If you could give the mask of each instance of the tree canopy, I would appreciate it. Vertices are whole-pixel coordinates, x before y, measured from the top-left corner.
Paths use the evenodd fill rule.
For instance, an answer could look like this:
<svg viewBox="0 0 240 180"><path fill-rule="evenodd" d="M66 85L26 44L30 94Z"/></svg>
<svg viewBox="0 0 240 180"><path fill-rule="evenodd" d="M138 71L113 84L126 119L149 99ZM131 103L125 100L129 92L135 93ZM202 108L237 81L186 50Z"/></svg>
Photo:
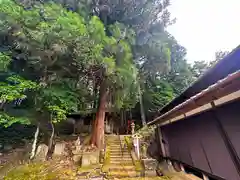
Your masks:
<svg viewBox="0 0 240 180"><path fill-rule="evenodd" d="M5 0L0 2L0 22L1 26L0 33L0 109L0 125L9 126L14 123L28 123L37 124L45 122L54 124L66 119L66 115L76 112L82 112L91 109L97 110L95 122L93 126L92 144L100 146L103 137L105 113L110 112L119 113L123 110L128 111L133 110L141 112L141 118L144 125L146 121L145 116L149 119L155 113L184 90L214 63L207 63L203 61L196 62L192 65L185 60L186 49L178 43L176 39L166 31L166 27L174 23L176 19L172 19L168 10L170 4L169 0L142 0L134 1L112 0L71 0L59 1ZM216 61L227 53L216 53Z"/></svg>

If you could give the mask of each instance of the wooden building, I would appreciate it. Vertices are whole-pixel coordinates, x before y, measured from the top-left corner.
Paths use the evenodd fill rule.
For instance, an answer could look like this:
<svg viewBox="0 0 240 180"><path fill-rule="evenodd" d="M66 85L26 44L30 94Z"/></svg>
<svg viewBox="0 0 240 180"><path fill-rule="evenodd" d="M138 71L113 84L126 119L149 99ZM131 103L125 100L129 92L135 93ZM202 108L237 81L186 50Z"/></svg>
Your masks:
<svg viewBox="0 0 240 180"><path fill-rule="evenodd" d="M161 115L152 121L147 125L157 124L159 137L159 155L164 158L180 164L185 167L194 169L202 173L211 178L217 179L236 180L240 180L240 93L240 48L238 47L207 72L195 83L179 96L160 110Z"/></svg>

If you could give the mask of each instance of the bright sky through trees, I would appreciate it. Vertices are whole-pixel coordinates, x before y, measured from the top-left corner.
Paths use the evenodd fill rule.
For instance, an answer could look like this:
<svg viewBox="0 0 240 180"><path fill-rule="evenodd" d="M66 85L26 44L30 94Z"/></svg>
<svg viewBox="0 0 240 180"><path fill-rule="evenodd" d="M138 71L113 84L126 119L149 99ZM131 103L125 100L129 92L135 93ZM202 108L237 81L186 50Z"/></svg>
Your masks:
<svg viewBox="0 0 240 180"><path fill-rule="evenodd" d="M240 44L240 38L239 34L240 30L240 24L237 17L240 17L240 13L239 9L240 5L240 0L176 0L172 0L172 5L170 9L172 16L177 18L177 23L167 29L175 36L175 37L179 42L181 44L187 48L187 58L189 62L200 60L205 60L207 61L214 60L215 52L221 50L230 50L230 51Z"/></svg>

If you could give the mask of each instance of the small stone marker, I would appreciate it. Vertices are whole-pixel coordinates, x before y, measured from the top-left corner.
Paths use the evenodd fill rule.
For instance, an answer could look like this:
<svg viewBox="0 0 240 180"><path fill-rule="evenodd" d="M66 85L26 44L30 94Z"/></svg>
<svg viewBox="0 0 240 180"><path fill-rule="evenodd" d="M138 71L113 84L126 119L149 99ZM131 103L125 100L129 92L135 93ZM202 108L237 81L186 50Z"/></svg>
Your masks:
<svg viewBox="0 0 240 180"><path fill-rule="evenodd" d="M64 143L56 143L54 150L54 151L53 155L57 155L58 156L66 154L65 153L66 144Z"/></svg>
<svg viewBox="0 0 240 180"><path fill-rule="evenodd" d="M91 165L96 164L100 163L99 162L99 151L95 151L95 152L84 153L82 156L82 167Z"/></svg>
<svg viewBox="0 0 240 180"><path fill-rule="evenodd" d="M73 159L74 163L79 165L82 157L82 155L79 155L77 154L73 156Z"/></svg>
<svg viewBox="0 0 240 180"><path fill-rule="evenodd" d="M44 144L40 144L37 149L35 157L36 160L45 160L48 150L48 146Z"/></svg>

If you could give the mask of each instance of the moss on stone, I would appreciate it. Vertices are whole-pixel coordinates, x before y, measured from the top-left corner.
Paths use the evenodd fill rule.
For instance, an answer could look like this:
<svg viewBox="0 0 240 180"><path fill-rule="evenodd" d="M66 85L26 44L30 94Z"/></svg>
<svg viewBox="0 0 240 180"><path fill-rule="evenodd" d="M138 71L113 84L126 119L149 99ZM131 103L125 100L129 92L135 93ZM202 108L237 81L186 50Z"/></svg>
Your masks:
<svg viewBox="0 0 240 180"><path fill-rule="evenodd" d="M129 151L131 151L131 150L133 147L133 142L131 137L127 136L125 136L124 139Z"/></svg>
<svg viewBox="0 0 240 180"><path fill-rule="evenodd" d="M86 145L90 144L91 137L92 136L88 135L84 138L84 140L82 144L82 145L86 146Z"/></svg>
<svg viewBox="0 0 240 180"><path fill-rule="evenodd" d="M110 146L107 144L109 143L106 144L105 153L104 164L109 164L110 162Z"/></svg>
<svg viewBox="0 0 240 180"><path fill-rule="evenodd" d="M143 166L140 160L136 160L134 163L136 171L142 171L143 170Z"/></svg>

